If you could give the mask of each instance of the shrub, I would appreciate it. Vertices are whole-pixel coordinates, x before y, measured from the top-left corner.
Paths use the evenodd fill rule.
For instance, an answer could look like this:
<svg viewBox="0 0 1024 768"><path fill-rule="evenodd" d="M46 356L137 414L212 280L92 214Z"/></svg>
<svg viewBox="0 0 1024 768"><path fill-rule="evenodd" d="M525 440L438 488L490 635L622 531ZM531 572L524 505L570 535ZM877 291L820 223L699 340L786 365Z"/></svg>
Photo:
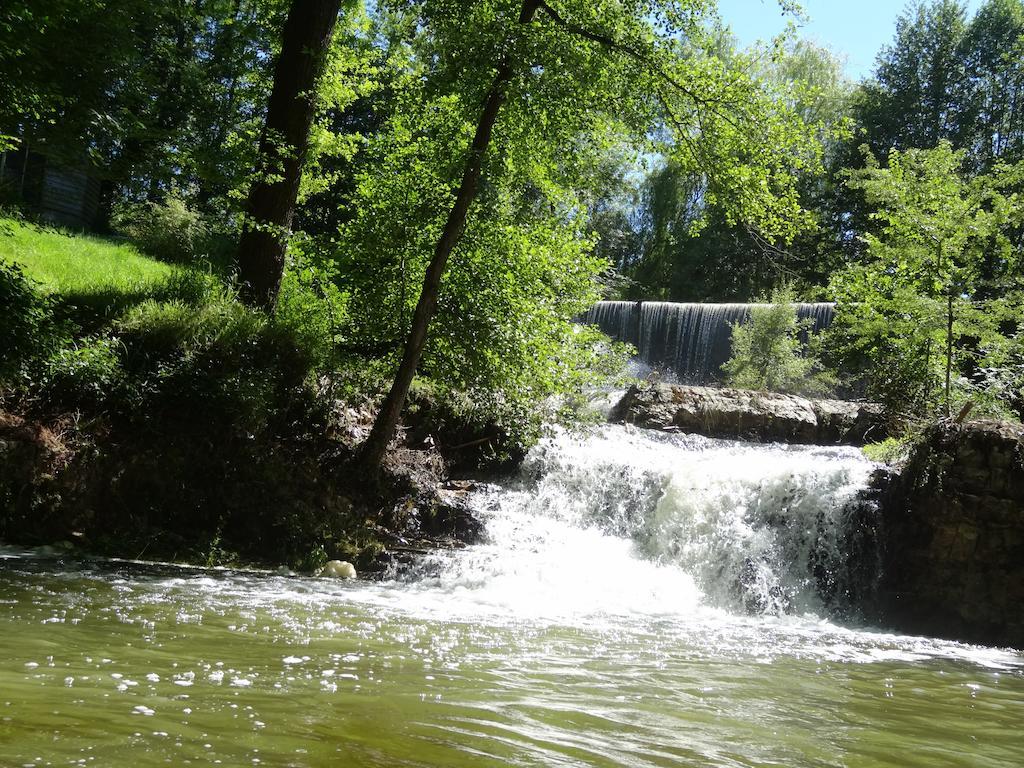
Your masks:
<svg viewBox="0 0 1024 768"><path fill-rule="evenodd" d="M196 304L178 297L148 299L129 309L114 327L126 345L129 357L148 367L148 362L188 358L216 346L228 347L237 345L253 338L267 321L263 316L246 308L224 288L217 293L211 293L203 303Z"/></svg>
<svg viewBox="0 0 1024 768"><path fill-rule="evenodd" d="M911 446L910 438L906 435L901 437L890 437L880 442L865 444L861 449L866 458L872 461L889 464L895 464L902 463L908 458Z"/></svg>
<svg viewBox="0 0 1024 768"><path fill-rule="evenodd" d="M289 267L284 276L274 318L275 324L294 335L297 343L307 354L315 367L322 369L333 369L339 366L339 350L344 340L344 330L347 318L349 296L337 286L322 266L313 265L301 251L301 246L295 243L291 250Z"/></svg>
<svg viewBox="0 0 1024 768"><path fill-rule="evenodd" d="M0 381L8 382L19 375L34 360L47 357L60 343L62 338L61 328L54 318L54 304L52 298L38 290L18 265L0 262Z"/></svg>
<svg viewBox="0 0 1024 768"><path fill-rule="evenodd" d="M996 338L982 356L974 381L966 382L967 395L975 404L974 415L991 416L1024 420L1024 329L1013 334Z"/></svg>
<svg viewBox="0 0 1024 768"><path fill-rule="evenodd" d="M307 385L316 366L317 349L310 349L308 339L289 326L243 306L227 289L198 307L176 300L164 302L148 300L130 310L114 327L124 347L125 367L132 378L134 399L132 411L139 418L159 418L162 413L185 412L254 433L278 417L287 416L294 407L309 408L311 388Z"/></svg>
<svg viewBox="0 0 1024 768"><path fill-rule="evenodd" d="M722 368L728 384L739 388L816 395L826 394L834 388L835 380L824 371L817 354L817 339L810 334L810 320L801 321L793 304L793 291L788 285L774 290L766 305L752 307L749 322L733 324L731 358ZM807 333L808 343L803 345L800 336Z"/></svg>
<svg viewBox="0 0 1024 768"><path fill-rule="evenodd" d="M100 407L118 392L123 376L117 341L109 338L94 337L60 348L45 363L41 377L41 392L50 403L70 407Z"/></svg>
<svg viewBox="0 0 1024 768"><path fill-rule="evenodd" d="M113 213L112 222L114 229L129 238L144 252L154 257L171 262L189 263L209 254L211 246L211 228L200 213L189 206L187 202L176 194L171 193L160 203L151 202L118 204Z"/></svg>

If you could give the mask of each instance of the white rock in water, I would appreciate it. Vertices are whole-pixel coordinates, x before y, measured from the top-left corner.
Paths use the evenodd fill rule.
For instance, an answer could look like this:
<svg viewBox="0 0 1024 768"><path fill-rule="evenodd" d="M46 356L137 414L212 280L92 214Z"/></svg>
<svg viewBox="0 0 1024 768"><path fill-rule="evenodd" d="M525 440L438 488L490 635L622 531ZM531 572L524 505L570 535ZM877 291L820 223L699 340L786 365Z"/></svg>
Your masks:
<svg viewBox="0 0 1024 768"><path fill-rule="evenodd" d="M346 561L331 560L326 563L324 567L320 572L320 575L326 577L333 577L345 579L353 579L357 577L357 573L355 567L350 563Z"/></svg>

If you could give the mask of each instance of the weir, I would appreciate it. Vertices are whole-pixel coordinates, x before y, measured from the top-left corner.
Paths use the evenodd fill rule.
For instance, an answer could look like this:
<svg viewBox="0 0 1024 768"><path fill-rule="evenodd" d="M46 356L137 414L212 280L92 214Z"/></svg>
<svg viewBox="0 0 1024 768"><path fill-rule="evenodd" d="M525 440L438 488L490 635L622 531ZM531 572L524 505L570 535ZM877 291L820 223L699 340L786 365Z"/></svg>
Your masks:
<svg viewBox="0 0 1024 768"><path fill-rule="evenodd" d="M680 303L653 301L600 301L581 318L583 322L597 326L615 340L634 344L641 360L651 366L669 371L682 383L705 384L719 380L721 366L729 359L731 348L731 328L734 323L748 321L751 308L764 305L744 303ZM812 331L817 332L829 326L834 318L834 303L798 303L794 305L800 318L812 320Z"/></svg>

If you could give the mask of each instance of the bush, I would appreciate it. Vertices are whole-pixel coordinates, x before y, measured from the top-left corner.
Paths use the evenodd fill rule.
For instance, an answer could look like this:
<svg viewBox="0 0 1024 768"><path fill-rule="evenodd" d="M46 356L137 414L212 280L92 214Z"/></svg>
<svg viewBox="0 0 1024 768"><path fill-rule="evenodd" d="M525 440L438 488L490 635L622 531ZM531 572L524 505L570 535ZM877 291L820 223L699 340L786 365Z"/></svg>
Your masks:
<svg viewBox="0 0 1024 768"><path fill-rule="evenodd" d="M127 312L113 328L123 346L124 364L132 383L133 401L131 411L139 418L159 418L164 413L173 415L184 410L192 415L255 433L279 417L287 416L295 407L310 408L312 388L308 386L320 350L310 347L309 339L292 327L244 306L225 290L197 308L181 301L146 301Z"/></svg>
<svg viewBox="0 0 1024 768"><path fill-rule="evenodd" d="M872 461L889 464L898 464L904 462L908 458L911 446L911 440L909 436L905 435L901 437L890 437L880 442L865 444L861 449L865 457Z"/></svg>
<svg viewBox="0 0 1024 768"><path fill-rule="evenodd" d="M801 321L793 304L794 297L791 287L784 286L775 290L765 305L752 307L749 322L733 324L731 358L722 368L727 383L737 388L815 395L829 394L835 385L834 378L826 373L818 359L817 348L818 340L810 334L810 320ZM807 333L808 343L803 345L800 336Z"/></svg>
<svg viewBox="0 0 1024 768"><path fill-rule="evenodd" d="M109 338L93 337L58 349L44 364L41 378L41 393L52 404L70 407L100 407L117 394L123 378L118 341Z"/></svg>
<svg viewBox="0 0 1024 768"><path fill-rule="evenodd" d="M20 375L31 362L46 357L59 346L63 335L58 323L54 320L54 303L51 297L39 291L18 265L0 262L0 381L8 382Z"/></svg>
<svg viewBox="0 0 1024 768"><path fill-rule="evenodd" d="M967 396L975 403L974 415L986 415L1024 420L1024 331L1019 329L1016 333L995 339L983 355L974 380L966 383Z"/></svg>
<svg viewBox="0 0 1024 768"><path fill-rule="evenodd" d="M212 246L212 229L201 214L189 206L187 202L176 194L169 194L162 203L147 202L141 203L122 203L116 206L111 219L113 228L130 239L144 252L156 258L171 262L190 263L210 254Z"/></svg>
<svg viewBox="0 0 1024 768"><path fill-rule="evenodd" d="M349 296L339 288L322 267L315 266L302 254L300 243L293 243L289 257L290 265L283 278L274 319L275 323L295 336L296 342L309 356L314 366L320 369L334 369L340 366L339 350L344 341L344 330L347 319Z"/></svg>
<svg viewBox="0 0 1024 768"><path fill-rule="evenodd" d="M260 313L249 310L224 289L218 293L209 295L206 301L198 305L177 297L162 300L157 298L148 299L129 309L113 327L125 344L130 358L147 368L160 361L187 359L217 346L228 347L243 345L259 333L266 320Z"/></svg>
<svg viewBox="0 0 1024 768"><path fill-rule="evenodd" d="M271 319L240 304L234 293L214 276L185 268L144 286L114 285L108 290L49 296L40 291L18 266L0 263L0 378L9 394L61 409L102 410L140 422L186 412L254 434L277 417L296 415L295 407L311 408L314 374L336 366L333 316L344 309L340 296L319 297L309 282L289 273L278 314Z"/></svg>

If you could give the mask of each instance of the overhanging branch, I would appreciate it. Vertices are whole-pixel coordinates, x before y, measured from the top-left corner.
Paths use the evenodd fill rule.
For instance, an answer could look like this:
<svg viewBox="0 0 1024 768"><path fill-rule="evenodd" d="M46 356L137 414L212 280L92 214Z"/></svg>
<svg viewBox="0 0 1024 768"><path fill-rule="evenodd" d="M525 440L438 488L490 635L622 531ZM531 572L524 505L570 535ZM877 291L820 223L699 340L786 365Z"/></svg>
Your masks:
<svg viewBox="0 0 1024 768"><path fill-rule="evenodd" d="M588 29L567 19L544 0L537 0L537 8L541 10L556 24L570 33L632 58L670 86L690 99L696 104L713 109L714 101L700 96L655 62L648 53L628 43L619 41L609 35ZM727 115L719 115L725 119L729 120Z"/></svg>

